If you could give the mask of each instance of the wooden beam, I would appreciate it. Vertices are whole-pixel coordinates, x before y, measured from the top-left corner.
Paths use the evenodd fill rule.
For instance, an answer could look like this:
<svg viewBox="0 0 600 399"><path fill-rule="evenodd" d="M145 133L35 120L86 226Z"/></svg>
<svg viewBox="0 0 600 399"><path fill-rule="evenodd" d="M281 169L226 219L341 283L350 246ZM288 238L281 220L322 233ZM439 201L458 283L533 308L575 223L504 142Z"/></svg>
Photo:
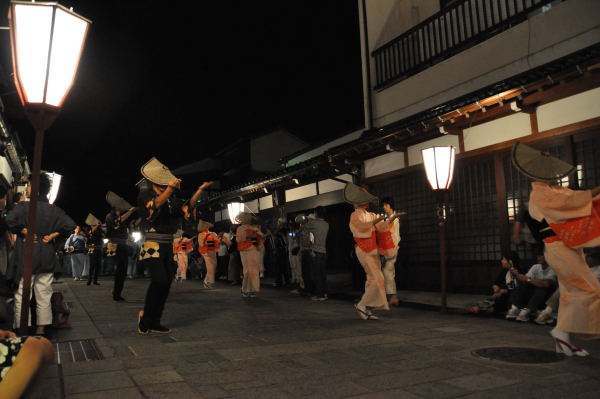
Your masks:
<svg viewBox="0 0 600 399"><path fill-rule="evenodd" d="M464 153L465 152L464 135L463 130L461 129L458 135L459 147L459 151L460 153Z"/></svg>
<svg viewBox="0 0 600 399"><path fill-rule="evenodd" d="M536 112L529 114L530 118L531 131L533 135L535 135L539 134L537 112Z"/></svg>
<svg viewBox="0 0 600 399"><path fill-rule="evenodd" d="M599 87L600 87L600 72L595 72L583 77L577 78L568 83L560 84L551 88L533 93L530 95L524 97L522 101L523 105L544 104L551 102Z"/></svg>

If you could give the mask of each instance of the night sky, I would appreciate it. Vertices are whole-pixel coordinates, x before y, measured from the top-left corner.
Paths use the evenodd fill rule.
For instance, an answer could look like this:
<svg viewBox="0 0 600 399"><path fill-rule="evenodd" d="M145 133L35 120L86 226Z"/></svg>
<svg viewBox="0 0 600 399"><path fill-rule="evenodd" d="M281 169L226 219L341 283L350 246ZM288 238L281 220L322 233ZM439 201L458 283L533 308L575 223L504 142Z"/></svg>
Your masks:
<svg viewBox="0 0 600 399"><path fill-rule="evenodd" d="M358 17L356 0L216 1L89 1L60 2L93 21L75 85L58 119L46 134L43 168L63 174L63 184L56 203L81 224L89 211L102 219L109 209L103 198L107 190L114 190L134 204L140 166L153 155L173 169L216 152L235 138L257 135L275 128L285 128L311 144L323 142L362 127L362 98ZM5 105L5 121L20 132L21 140L32 162L33 130L22 113L10 74L12 69L8 31L0 31L0 61L4 70L0 95ZM0 24L7 27L8 0L1 0ZM183 181L183 186L192 189L202 182Z"/></svg>

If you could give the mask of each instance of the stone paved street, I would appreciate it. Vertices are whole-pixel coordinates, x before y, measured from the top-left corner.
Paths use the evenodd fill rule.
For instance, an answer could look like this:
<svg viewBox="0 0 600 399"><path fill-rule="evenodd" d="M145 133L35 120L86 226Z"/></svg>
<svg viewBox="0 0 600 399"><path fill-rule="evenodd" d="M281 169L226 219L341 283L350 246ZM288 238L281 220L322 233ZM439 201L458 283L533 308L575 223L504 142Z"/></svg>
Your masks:
<svg viewBox="0 0 600 399"><path fill-rule="evenodd" d="M381 313L380 321L363 321L357 317L350 301L333 299L326 302L312 302L279 289L265 288L258 299L242 299L238 288L219 283L213 291L203 290L198 280L173 285L163 321L174 330L170 335L139 336L135 331L136 312L140 309L148 280L126 280L125 303L115 303L110 298L110 280L103 280L101 286L86 287L84 282L69 282L55 285L73 305L72 328L58 331L54 341L95 339L104 360L53 366L30 397L35 398L244 398L466 398L470 399L485 398L564 398L595 399L600 397L600 341L584 343L594 356L541 364L516 364L484 359L471 354L474 349L495 346L519 346L553 350L548 327L458 314L442 315L435 311L404 307Z"/></svg>

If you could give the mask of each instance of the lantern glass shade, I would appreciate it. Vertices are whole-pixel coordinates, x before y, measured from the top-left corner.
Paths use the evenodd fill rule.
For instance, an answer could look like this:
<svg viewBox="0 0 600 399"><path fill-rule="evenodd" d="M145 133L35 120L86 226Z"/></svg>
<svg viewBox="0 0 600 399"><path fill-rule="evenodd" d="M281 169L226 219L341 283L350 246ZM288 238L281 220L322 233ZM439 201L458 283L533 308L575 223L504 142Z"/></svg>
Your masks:
<svg viewBox="0 0 600 399"><path fill-rule="evenodd" d="M62 177L61 175L54 172L50 173L48 173L50 180L50 190L48 194L47 195L48 201L51 205L52 204L54 203L57 197L59 190Z"/></svg>
<svg viewBox="0 0 600 399"><path fill-rule="evenodd" d="M452 182L455 162L455 148L451 146L446 146L442 147L433 147L422 150L422 154L428 180L433 190L445 190L449 189Z"/></svg>
<svg viewBox="0 0 600 399"><path fill-rule="evenodd" d="M236 218L244 209L244 203L234 202L227 205L228 209L229 218L232 224L237 224Z"/></svg>
<svg viewBox="0 0 600 399"><path fill-rule="evenodd" d="M14 2L11 5L11 11L9 15L15 84L23 105L37 104L60 108L61 107L73 84L90 23L91 22L55 3Z"/></svg>

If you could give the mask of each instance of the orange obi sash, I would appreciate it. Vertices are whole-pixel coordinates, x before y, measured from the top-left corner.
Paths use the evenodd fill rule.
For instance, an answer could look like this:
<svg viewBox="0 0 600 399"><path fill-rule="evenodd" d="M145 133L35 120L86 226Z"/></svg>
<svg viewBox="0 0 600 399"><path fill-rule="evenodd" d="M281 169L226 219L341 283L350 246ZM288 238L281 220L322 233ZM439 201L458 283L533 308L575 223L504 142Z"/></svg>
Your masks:
<svg viewBox="0 0 600 399"><path fill-rule="evenodd" d="M588 242L600 237L600 200L596 200L592 202L591 215L583 217L571 219L561 223L549 223L549 225L563 243L571 248L583 247Z"/></svg>
<svg viewBox="0 0 600 399"><path fill-rule="evenodd" d="M238 251L243 251L248 249L252 247L254 247L258 248L260 243L260 238L256 231L252 229L248 229L246 230L246 234L247 240L243 241L237 243L237 247Z"/></svg>
<svg viewBox="0 0 600 399"><path fill-rule="evenodd" d="M210 251L214 252L218 250L219 244L219 240L214 237L214 234L208 233L209 234L201 233L199 241L204 241L204 245L203 246L199 246L198 251L203 255L207 255Z"/></svg>
<svg viewBox="0 0 600 399"><path fill-rule="evenodd" d="M181 240L176 240L173 244L173 252L176 253L187 253L192 251L193 249L193 244L191 240L187 240L179 239Z"/></svg>
<svg viewBox="0 0 600 399"><path fill-rule="evenodd" d="M368 253L372 251L377 249L376 231L373 231L371 237L365 238L354 237L355 242L355 246L359 247L363 252Z"/></svg>

